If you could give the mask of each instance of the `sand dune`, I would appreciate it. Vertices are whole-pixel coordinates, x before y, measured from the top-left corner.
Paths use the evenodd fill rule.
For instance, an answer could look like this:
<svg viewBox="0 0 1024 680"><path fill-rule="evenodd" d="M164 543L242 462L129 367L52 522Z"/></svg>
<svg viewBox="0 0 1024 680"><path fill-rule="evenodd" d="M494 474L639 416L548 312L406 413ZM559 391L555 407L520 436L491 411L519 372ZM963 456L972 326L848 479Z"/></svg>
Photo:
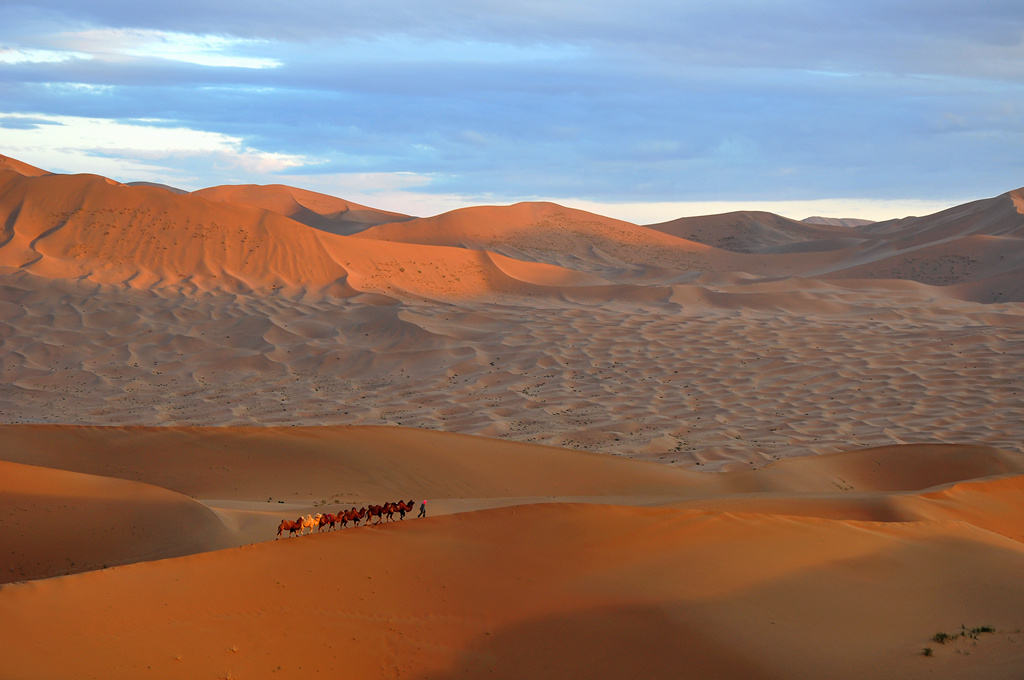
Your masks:
<svg viewBox="0 0 1024 680"><path fill-rule="evenodd" d="M282 185L259 186L255 185L226 185L199 190L192 193L207 200L253 206L283 215L300 223L334 234L352 234L378 224L397 222L412 218L406 215L372 208L331 196Z"/></svg>
<svg viewBox="0 0 1024 680"><path fill-rule="evenodd" d="M329 498L359 504L395 497L478 498L653 494L673 494L694 482L693 473L641 461L577 451L454 434L393 427L206 428L87 427L8 425L0 427L4 445L0 460L142 482L196 498L313 504Z"/></svg>
<svg viewBox="0 0 1024 680"><path fill-rule="evenodd" d="M85 278L102 283L128 284L139 289L171 284L232 290L255 289L303 283L314 285L343 280L347 272L325 253L315 232L276 214L247 207L214 203L188 195L177 195L154 187L130 187L90 175L28 177L7 173L0 177L0 214L6 227L0 258L0 266L19 269L52 278Z"/></svg>
<svg viewBox="0 0 1024 680"><path fill-rule="evenodd" d="M443 245L496 252L519 260L544 262L598 275L613 280L630 280L652 268L676 272L692 270L730 270L743 266L742 260L704 245L621 221L551 203L521 203L509 206L483 206L457 210L434 217L377 226L357 234L358 238L428 245Z"/></svg>
<svg viewBox="0 0 1024 680"><path fill-rule="evenodd" d="M25 271L48 278L81 279L142 289L176 287L191 290L270 293L283 288L301 295L311 290L344 297L359 291L445 299L532 292L538 287L529 280L543 280L578 286L584 278L570 270L559 278L550 264L520 263L514 269L522 278L511 277L486 253L449 248L357 240L318 231L275 212L240 204L209 201L196 194L178 195L152 187L130 187L91 175L28 177L9 172L0 178L0 219L6 224L4 241L0 242L0 267ZM267 203L274 204L282 193L273 189ZM214 196L229 196L231 192L213 191Z"/></svg>
<svg viewBox="0 0 1024 680"><path fill-rule="evenodd" d="M893 241L900 247L940 242L971 235L1021 238L1024 234L1024 189L1018 189L995 197L971 202L921 218L907 218L880 222L858 228L859 232L871 237Z"/></svg>
<svg viewBox="0 0 1024 680"><path fill-rule="evenodd" d="M369 677L620 677L640 673L645 677L770 678L1016 677L1024 658L1020 645L1024 517L1018 477L954 485L919 495L897 494L892 501L931 506L931 517L879 522L768 513L552 503L469 512L262 544L4 587L0 595L6 616L0 625L5 640L19 650L6 667L14 677L56 677L69 672L106 677L256 676L305 677L319 673ZM892 450L831 457L833 469L862 467ZM931 639L937 632L959 633L961 624L994 630L938 644ZM967 457L970 452L950 448L925 452L933 466ZM490 455L492 442L478 441L476 450L456 454L467 461ZM45 653L47 636L69 639L58 655ZM727 475L695 475L713 486L731 484ZM523 480L536 470L528 467L510 476ZM848 497L851 492L834 488L831 497ZM827 509L828 497L807 502ZM623 461L595 456L597 464ZM983 528L995 516L1000 525Z"/></svg>
<svg viewBox="0 0 1024 680"><path fill-rule="evenodd" d="M980 447L893 447L779 461L761 469L719 474L695 473L614 457L400 428L89 428L10 426L0 429L6 458L32 458L48 466L85 469L114 478L4 462L5 503L37 517L71 513L69 526L17 543L51 573L65 573L72 560L143 561L138 564L0 587L0 635L19 652L7 657L6 672L18 678L84 676L224 677L344 674L361 677L619 677L641 672L644 677L799 678L1015 677L1024 661L1020 632L1024 600L1018 577L1024 561L1024 455ZM431 495L431 517L273 542L274 512L251 510L266 504L263 495L300 485L276 510L279 515L317 510L313 497L343 484L349 492L345 502L404 489ZM169 551L207 552L231 532L240 543L256 523L264 532L258 544L157 561ZM213 497L216 513L153 482ZM937 643L935 633L959 634L961 624L988 631ZM180 525L207 539L182 546ZM59 654L44 653L51 636L68 640ZM61 539L60 531L74 532L83 546Z"/></svg>
<svg viewBox="0 0 1024 680"><path fill-rule="evenodd" d="M41 578L98 569L125 563L166 558L237 545L229 530L215 513L194 500L158 487L109 478L0 461L0 546L0 583Z"/></svg>
<svg viewBox="0 0 1024 680"><path fill-rule="evenodd" d="M744 253L767 253L806 248L814 250L830 250L860 242L862 238L850 229L839 225L801 222L763 211L741 211L716 215L682 218L663 223L648 225L653 230L727 250Z"/></svg>

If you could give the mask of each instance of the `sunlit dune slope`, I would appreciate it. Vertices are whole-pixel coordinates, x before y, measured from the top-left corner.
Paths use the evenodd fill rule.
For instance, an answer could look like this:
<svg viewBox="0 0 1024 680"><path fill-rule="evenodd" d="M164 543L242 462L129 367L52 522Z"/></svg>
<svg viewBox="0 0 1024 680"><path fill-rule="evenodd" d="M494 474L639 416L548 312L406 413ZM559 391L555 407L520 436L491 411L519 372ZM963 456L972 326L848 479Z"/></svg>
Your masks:
<svg viewBox="0 0 1024 680"><path fill-rule="evenodd" d="M119 283L138 288L180 285L209 289L265 291L281 287L321 290L340 296L359 291L458 298L493 293L523 293L535 291L538 285L580 285L595 280L545 264L525 263L510 266L499 256L462 249L384 243L324 233L274 212L243 205L210 201L194 195L178 195L153 187L129 187L92 175L27 177L9 171L0 175L0 223L6 224L0 244L0 267L21 268L34 274L54 278L86 278L101 283Z"/></svg>
<svg viewBox="0 0 1024 680"><path fill-rule="evenodd" d="M491 294L563 294L558 288L594 287L610 283L635 285L698 284L703 286L744 285L757 278L820 277L881 280L907 279L945 288L948 294L979 302L1018 301L1024 292L1015 278L1024 272L1022 190L922 217L851 227L805 224L767 213L748 212L681 219L648 228L550 203L472 207L421 220L370 208L325 195L283 186L223 186L183 196L152 186L129 186L91 175L51 175L8 158L0 171L0 268L19 268L50 278L81 278L142 288L171 285L236 291L286 289L348 295L356 291L455 300ZM603 299L631 290L590 291L583 297ZM353 238L338 235L358 231Z"/></svg>
<svg viewBox="0 0 1024 680"><path fill-rule="evenodd" d="M321 230L336 234L352 234L378 224L401 221L412 218L406 215L372 208L328 195L283 185L225 185L196 191L192 194L213 201L247 205L278 213L296 221Z"/></svg>
<svg viewBox="0 0 1024 680"><path fill-rule="evenodd" d="M1024 605L1018 582L1024 559L1022 544L960 522L880 523L610 506L539 505L491 510L264 544L2 588L0 634L15 653L5 658L6 673L18 678L87 677L307 677L554 678L780 678L1016 678L1024 655L1013 632L1021 627ZM996 632L943 647L930 640L937 631L957 632L961 626L991 626ZM61 640L60 654L49 653L54 639ZM931 658L921 655L926 644L936 648Z"/></svg>
<svg viewBox="0 0 1024 680"><path fill-rule="evenodd" d="M710 247L626 222L550 203L536 202L502 206L484 206L461 209L433 217L377 226L357 234L359 238L429 245L446 245L495 251L520 259L535 259L588 271L603 272L609 269L638 266L676 270L729 268L736 259Z"/></svg>
<svg viewBox="0 0 1024 680"><path fill-rule="evenodd" d="M130 187L93 175L49 175L31 179L9 173L0 174L0 223L6 224L0 252L0 266L26 269L36 274L57 278L87 277L101 283L126 283L139 288L187 282L198 287L249 288L306 283L316 286L343 279L346 272L326 252L320 241L321 233L276 214L253 208L206 201L190 195L179 195L154 187Z"/></svg>
<svg viewBox="0 0 1024 680"><path fill-rule="evenodd" d="M156 486L110 478L14 463L3 461L0 468L0 583L74 573L137 561L158 559L211 550L237 544L215 512L192 499Z"/></svg>

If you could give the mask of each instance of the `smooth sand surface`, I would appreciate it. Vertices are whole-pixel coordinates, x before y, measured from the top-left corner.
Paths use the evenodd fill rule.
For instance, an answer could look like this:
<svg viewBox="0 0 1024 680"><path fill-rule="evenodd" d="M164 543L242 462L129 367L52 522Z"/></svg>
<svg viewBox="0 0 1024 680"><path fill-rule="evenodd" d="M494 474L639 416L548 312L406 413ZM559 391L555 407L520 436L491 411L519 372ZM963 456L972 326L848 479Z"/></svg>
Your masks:
<svg viewBox="0 0 1024 680"><path fill-rule="evenodd" d="M186 194L87 175L58 175L0 156L0 584L0 632L6 649L0 678L281 677L1019 678L1024 664L1024 426L1020 374L1024 351L1024 191L1011 192L928 216L853 226L811 225L764 213L734 213L644 227L547 203L479 207L419 220L288 187L222 187ZM396 500L429 501L430 516L276 541L280 520Z"/></svg>
<svg viewBox="0 0 1024 680"><path fill-rule="evenodd" d="M0 587L0 632L10 648L4 677L308 677L320 674L356 677L530 677L863 678L1016 678L1024 661L1024 594L1019 577L1024 564L1024 455L990 449L953 446L895 447L785 460L754 471L695 473L623 458L398 428L295 428L230 430L8 426L1 434L19 450L65 468L104 467L110 474L176 483L200 479L203 493L259 504L279 484L283 460L311 485L346 477L352 499L390 492L379 481L432 492L430 517L275 541L271 520L260 543L153 562L154 555L125 555L127 524L111 526L106 513L119 512L171 544L184 528L202 524L188 499L167 490L159 513L146 504L153 485L4 462L25 490L10 502L20 507L48 493L73 510L95 558L145 562ZM551 492L547 501L437 515L433 509L471 489L498 500L507 492ZM47 560L61 573L76 547L51 535L24 545L37 565ZM935 633L959 634L962 625L993 630L935 643ZM561 493L592 495L587 504L566 502ZM210 468L235 472L203 479ZM51 636L68 640L54 653Z"/></svg>

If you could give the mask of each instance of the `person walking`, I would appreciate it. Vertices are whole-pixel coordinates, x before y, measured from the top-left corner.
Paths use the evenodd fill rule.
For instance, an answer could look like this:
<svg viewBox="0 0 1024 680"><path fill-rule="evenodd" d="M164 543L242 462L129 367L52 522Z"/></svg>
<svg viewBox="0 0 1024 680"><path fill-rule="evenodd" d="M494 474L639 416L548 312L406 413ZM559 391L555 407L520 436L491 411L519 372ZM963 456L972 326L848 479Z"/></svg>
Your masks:
<svg viewBox="0 0 1024 680"><path fill-rule="evenodd" d="M417 517L426 517L426 505L427 501L423 500L421 504L419 509L419 513Z"/></svg>

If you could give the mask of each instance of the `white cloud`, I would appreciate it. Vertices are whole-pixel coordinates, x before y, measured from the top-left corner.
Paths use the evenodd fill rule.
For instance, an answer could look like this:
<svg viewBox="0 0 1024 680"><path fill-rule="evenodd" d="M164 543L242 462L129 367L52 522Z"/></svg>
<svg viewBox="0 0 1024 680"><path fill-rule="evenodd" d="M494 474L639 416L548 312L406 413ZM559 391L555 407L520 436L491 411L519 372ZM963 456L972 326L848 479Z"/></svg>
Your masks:
<svg viewBox="0 0 1024 680"><path fill-rule="evenodd" d="M258 69L279 67L282 63L276 59L249 55L244 53L266 43L264 41L213 35L197 35L185 33L143 29L123 29L105 28L86 31L71 32L59 34L56 39L60 42L81 52L107 59L118 60L128 57L162 59L212 67L224 67Z"/></svg>
<svg viewBox="0 0 1024 680"><path fill-rule="evenodd" d="M240 138L217 133L168 125L158 120L141 120L122 122L105 119L65 116L0 114L0 128L8 123L4 133L4 153L49 170L76 172L85 170L124 181L141 179L166 182L181 179L181 173L172 168L180 168L182 159L202 159L206 170L263 175L305 165L310 162L303 156L267 152L247 147Z"/></svg>

